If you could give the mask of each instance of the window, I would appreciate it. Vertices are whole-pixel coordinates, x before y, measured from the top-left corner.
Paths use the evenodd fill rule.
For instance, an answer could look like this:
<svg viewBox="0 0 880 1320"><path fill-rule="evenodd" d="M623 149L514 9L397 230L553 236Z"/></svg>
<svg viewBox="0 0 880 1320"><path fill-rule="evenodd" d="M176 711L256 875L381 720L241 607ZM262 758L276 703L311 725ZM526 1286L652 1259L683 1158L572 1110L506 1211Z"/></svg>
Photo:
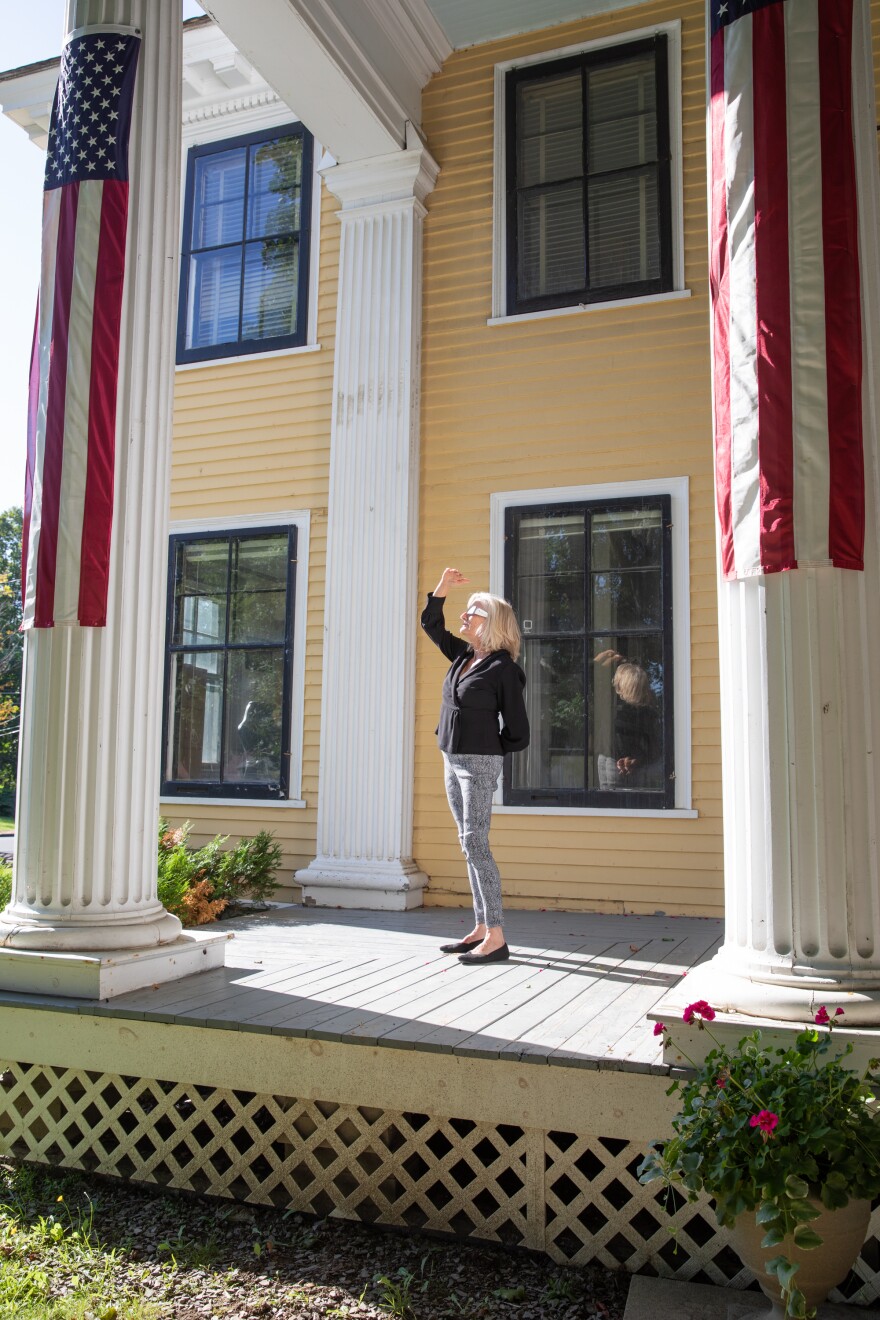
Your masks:
<svg viewBox="0 0 880 1320"><path fill-rule="evenodd" d="M671 809L675 804L674 782L671 509L668 494L587 502L508 507L505 514L505 593L517 612L523 634L522 664L527 676L526 699L531 725L529 749L506 760L503 802L527 806Z"/></svg>
<svg viewBox="0 0 880 1320"><path fill-rule="evenodd" d="M291 526L223 533L172 537L170 543L162 795L286 799L289 789L292 647L297 528Z"/></svg>
<svg viewBox="0 0 880 1320"><path fill-rule="evenodd" d="M300 124L192 148L188 157L179 304L178 361L182 363L302 345L306 341L313 140Z"/></svg>
<svg viewBox="0 0 880 1320"><path fill-rule="evenodd" d="M511 69L506 75L507 315L665 292L673 289L670 125L666 34L660 33L642 40L594 49L547 63Z"/></svg>

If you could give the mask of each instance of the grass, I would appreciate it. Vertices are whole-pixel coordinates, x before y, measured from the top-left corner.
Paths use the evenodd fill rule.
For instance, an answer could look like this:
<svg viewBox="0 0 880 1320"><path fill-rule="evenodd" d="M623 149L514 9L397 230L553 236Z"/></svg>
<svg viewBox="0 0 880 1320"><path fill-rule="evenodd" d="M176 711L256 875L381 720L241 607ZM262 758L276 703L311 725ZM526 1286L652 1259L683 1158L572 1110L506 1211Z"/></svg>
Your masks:
<svg viewBox="0 0 880 1320"><path fill-rule="evenodd" d="M0 832L5 832L14 830L14 818L0 815Z"/></svg>
<svg viewBox="0 0 880 1320"><path fill-rule="evenodd" d="M45 1204L47 1188L45 1176L25 1167L5 1176L0 1187L6 1199L0 1206L0 1316L24 1320L160 1320L160 1307L139 1297L137 1273L121 1274L119 1252L103 1247L94 1228L95 1202L75 1192L72 1204L61 1191L50 1208ZM71 1182L62 1178L61 1186Z"/></svg>

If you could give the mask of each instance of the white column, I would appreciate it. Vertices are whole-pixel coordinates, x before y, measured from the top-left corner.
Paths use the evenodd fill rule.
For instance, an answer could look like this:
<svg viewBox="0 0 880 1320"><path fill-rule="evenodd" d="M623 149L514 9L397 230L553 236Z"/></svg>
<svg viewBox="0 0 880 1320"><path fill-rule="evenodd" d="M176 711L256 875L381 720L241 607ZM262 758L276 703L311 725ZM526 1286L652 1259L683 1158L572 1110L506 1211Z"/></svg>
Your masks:
<svg viewBox="0 0 880 1320"><path fill-rule="evenodd" d="M680 1002L705 998L718 1010L788 1021L810 1021L819 1005L845 1009L844 1025L880 1024L880 860L877 855L880 814L880 460L878 453L878 353L880 349L880 222L872 76L866 6L857 4L856 111L866 395L864 422L867 533L864 573L811 566L759 579L719 583L726 940L717 958L688 977L656 1015L671 1019Z"/></svg>
<svg viewBox="0 0 880 1320"><path fill-rule="evenodd" d="M181 924L161 907L155 890L168 496L179 214L182 39L179 0L70 0L66 30L97 22L136 25L142 33L130 150L130 210L118 396L114 519L107 628L60 627L26 633L13 900L0 917L0 985L39 990L43 965L46 985L76 993L113 993L149 976L150 982L205 966L204 941L180 940ZM65 960L28 957L27 951L99 954L104 951L145 950L170 944L174 952L162 970L154 957L147 973L133 971L102 978L96 957L71 958L68 977L58 972ZM84 966L93 966L97 980L82 976Z"/></svg>
<svg viewBox="0 0 880 1320"><path fill-rule="evenodd" d="M343 203L332 426L317 857L298 877L306 903L400 910L419 905L426 879L412 860L419 405L423 200L435 183L438 167L419 142L404 151L322 171L329 188Z"/></svg>

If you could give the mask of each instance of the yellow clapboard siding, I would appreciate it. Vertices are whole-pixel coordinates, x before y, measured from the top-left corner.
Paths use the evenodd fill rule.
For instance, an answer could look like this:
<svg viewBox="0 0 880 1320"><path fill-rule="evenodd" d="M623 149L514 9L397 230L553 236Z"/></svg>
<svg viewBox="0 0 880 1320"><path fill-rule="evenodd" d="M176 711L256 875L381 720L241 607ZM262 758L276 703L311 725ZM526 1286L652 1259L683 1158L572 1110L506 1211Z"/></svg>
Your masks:
<svg viewBox="0 0 880 1320"><path fill-rule="evenodd" d="M494 817L492 835L509 901L520 907L583 906L596 909L718 913L723 909L714 528L712 483L705 140L705 36L702 0L664 1L455 52L425 90L423 128L443 170L428 203L425 244L420 561L420 588L430 590L445 563L457 562L478 586L489 581L489 498L492 492L686 475L691 479L690 520L694 801L703 813L698 820L502 814ZM682 24L685 273L691 298L491 327L494 64L674 19ZM433 736L445 662L420 638L417 666L415 810L415 856L432 880L428 903L468 904L467 882L444 795L440 759Z"/></svg>

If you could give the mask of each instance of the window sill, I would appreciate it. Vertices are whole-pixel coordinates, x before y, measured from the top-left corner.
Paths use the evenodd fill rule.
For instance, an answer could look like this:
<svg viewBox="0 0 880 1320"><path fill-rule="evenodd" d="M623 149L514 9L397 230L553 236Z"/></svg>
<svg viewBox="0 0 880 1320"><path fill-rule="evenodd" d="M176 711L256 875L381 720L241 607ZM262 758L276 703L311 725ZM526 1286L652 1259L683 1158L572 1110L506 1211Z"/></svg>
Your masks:
<svg viewBox="0 0 880 1320"><path fill-rule="evenodd" d="M274 350L238 355L231 354L196 362L176 363L175 368L176 372L189 371L205 368L244 362L248 362L306 354L320 351L323 346L319 343Z"/></svg>
<svg viewBox="0 0 880 1320"><path fill-rule="evenodd" d="M514 805L499 805L493 805L493 815L544 815L578 817L672 819L698 819L699 813L694 809L679 808L665 809L629 808L612 809L608 808L575 808Z"/></svg>
<svg viewBox="0 0 880 1320"><path fill-rule="evenodd" d="M276 799L201 797L180 795L176 796L160 796L160 806L171 806L178 807L183 805L234 807L238 808L277 809L281 808L302 809L307 807L307 801L296 799L280 800Z"/></svg>
<svg viewBox="0 0 880 1320"><path fill-rule="evenodd" d="M585 313L684 300L692 296L690 288L657 294L649 294L636 297L610 300L524 313L489 318L485 324L491 327Z"/></svg>

